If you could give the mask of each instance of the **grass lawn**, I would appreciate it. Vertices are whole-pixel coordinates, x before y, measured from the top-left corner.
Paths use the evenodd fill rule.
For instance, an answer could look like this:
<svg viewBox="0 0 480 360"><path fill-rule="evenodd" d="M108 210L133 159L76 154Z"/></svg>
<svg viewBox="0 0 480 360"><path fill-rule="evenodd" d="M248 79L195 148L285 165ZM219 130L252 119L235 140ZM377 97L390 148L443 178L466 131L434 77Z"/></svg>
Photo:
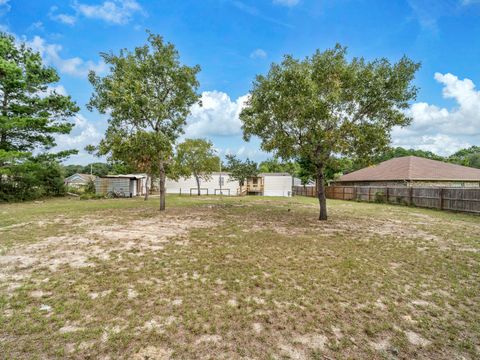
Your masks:
<svg viewBox="0 0 480 360"><path fill-rule="evenodd" d="M166 214L157 212L158 199L93 200L61 199L0 206L0 358L15 359L55 358L212 359L325 359L347 358L410 359L471 359L480 357L480 217L396 206L337 201L329 201L330 221L323 223L317 221L317 201L310 198L283 199L254 197L233 198L172 196L167 198Z"/></svg>

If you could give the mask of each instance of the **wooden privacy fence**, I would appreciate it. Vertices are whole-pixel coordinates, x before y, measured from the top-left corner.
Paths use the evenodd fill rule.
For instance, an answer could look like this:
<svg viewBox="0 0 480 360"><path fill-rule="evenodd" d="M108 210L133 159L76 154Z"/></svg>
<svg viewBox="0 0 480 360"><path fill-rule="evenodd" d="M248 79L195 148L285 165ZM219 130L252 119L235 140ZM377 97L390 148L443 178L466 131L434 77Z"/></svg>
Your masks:
<svg viewBox="0 0 480 360"><path fill-rule="evenodd" d="M316 188L313 186L293 186L292 191L292 195L295 196L303 196L316 197Z"/></svg>
<svg viewBox="0 0 480 360"><path fill-rule="evenodd" d="M394 204L415 206L425 208L431 208L480 214L480 187L472 188L416 187L396 187L374 186L328 186L326 189L326 197L331 199L350 200ZM302 186L295 186L293 192L294 195L312 196L316 197L316 189L304 191Z"/></svg>

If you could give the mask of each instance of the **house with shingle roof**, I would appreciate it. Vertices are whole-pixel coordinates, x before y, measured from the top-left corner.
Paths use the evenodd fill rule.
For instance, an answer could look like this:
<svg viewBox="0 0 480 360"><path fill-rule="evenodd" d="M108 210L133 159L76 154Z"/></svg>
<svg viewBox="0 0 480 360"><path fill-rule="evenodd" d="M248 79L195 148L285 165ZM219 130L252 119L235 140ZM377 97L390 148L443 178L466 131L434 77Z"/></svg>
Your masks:
<svg viewBox="0 0 480 360"><path fill-rule="evenodd" d="M95 181L96 177L95 175L79 173L76 173L64 179L64 184L69 187L72 187L79 188L87 186L89 182L94 181Z"/></svg>
<svg viewBox="0 0 480 360"><path fill-rule="evenodd" d="M473 168L414 156L407 156L388 160L373 166L367 167L342 176L334 183L338 185L377 186L431 186L454 187L480 187L480 169Z"/></svg>

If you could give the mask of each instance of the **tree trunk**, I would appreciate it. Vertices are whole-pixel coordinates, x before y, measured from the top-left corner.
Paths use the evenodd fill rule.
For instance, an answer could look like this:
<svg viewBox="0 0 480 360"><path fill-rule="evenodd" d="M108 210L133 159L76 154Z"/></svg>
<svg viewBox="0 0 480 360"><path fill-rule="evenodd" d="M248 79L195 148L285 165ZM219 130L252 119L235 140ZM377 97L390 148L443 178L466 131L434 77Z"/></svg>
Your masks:
<svg viewBox="0 0 480 360"><path fill-rule="evenodd" d="M165 174L164 161L160 159L159 164L159 182L160 202L160 211L165 211L165 198L166 194L165 185Z"/></svg>
<svg viewBox="0 0 480 360"><path fill-rule="evenodd" d="M151 176L147 174L146 183L146 190L144 198L145 201L147 201L149 196L149 179L151 179Z"/></svg>
<svg viewBox="0 0 480 360"><path fill-rule="evenodd" d="M323 164L318 166L317 167L316 181L317 183L317 195L319 202L320 211L319 216L319 220L327 220L327 208L326 203L325 188L324 177L323 168Z"/></svg>
<svg viewBox="0 0 480 360"><path fill-rule="evenodd" d="M197 191L199 197L201 195L200 184L200 180L199 176L195 175L194 175L196 180L197 186Z"/></svg>

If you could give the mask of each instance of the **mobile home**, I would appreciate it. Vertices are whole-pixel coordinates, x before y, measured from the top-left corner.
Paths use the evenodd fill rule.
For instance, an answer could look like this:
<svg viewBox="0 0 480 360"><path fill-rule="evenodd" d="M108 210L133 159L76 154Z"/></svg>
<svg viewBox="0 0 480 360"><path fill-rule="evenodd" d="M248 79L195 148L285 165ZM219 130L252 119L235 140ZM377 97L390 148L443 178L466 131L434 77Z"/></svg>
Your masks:
<svg viewBox="0 0 480 360"><path fill-rule="evenodd" d="M203 195L226 195L230 196L237 195L238 187L238 181L232 179L229 173L223 172L213 172L207 181L200 178L200 193ZM177 180L166 179L166 192L173 194L184 194L195 195L198 193L196 180L194 176L185 179L181 178Z"/></svg>
<svg viewBox="0 0 480 360"><path fill-rule="evenodd" d="M214 172L208 180L200 180L200 193L203 195L242 195L281 196L292 196L292 188L293 180L291 175L287 173L262 173L257 176L253 177L247 179L246 183L241 186L237 180L232 179L229 173L223 172ZM166 178L166 189L167 193L176 194L182 194L195 195L198 193L196 179L192 176L185 179L174 180Z"/></svg>

